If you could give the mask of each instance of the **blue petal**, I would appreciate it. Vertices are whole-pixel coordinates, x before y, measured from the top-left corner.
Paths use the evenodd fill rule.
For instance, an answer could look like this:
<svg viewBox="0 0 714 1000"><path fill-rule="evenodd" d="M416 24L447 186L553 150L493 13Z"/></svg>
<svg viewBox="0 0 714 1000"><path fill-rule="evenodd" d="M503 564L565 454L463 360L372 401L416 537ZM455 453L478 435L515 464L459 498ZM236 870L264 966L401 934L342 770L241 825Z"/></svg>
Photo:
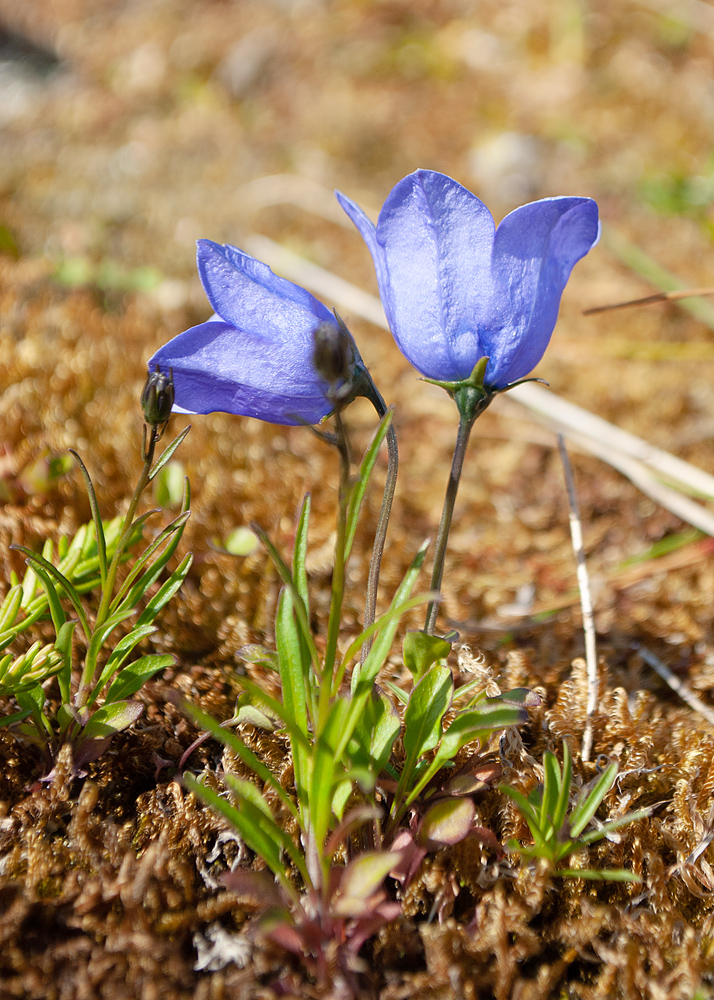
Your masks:
<svg viewBox="0 0 714 1000"><path fill-rule="evenodd" d="M248 333L270 340L291 339L292 343L312 347L312 333L320 321L335 321L329 310L302 287L275 275L268 266L230 245L223 246L208 240L198 240L197 245L197 264L201 280L212 307L222 319Z"/></svg>
<svg viewBox="0 0 714 1000"><path fill-rule="evenodd" d="M266 343L264 339L221 321L208 321L184 332L159 349L149 362L150 371L157 363L163 371L173 368L176 405L186 412L203 413L220 411L254 417L277 424L317 423L333 408L325 396L325 387L312 367L312 352L299 352L287 336L283 342Z"/></svg>
<svg viewBox="0 0 714 1000"><path fill-rule="evenodd" d="M388 275L392 331L401 350L417 369L429 377L442 380L468 378L477 360L483 355L482 332L491 315L492 294L489 265L495 227L491 214L482 202L453 179L433 171L419 170L402 180L390 193L380 214L376 238L383 248Z"/></svg>
<svg viewBox="0 0 714 1000"><path fill-rule="evenodd" d="M573 267L592 247L599 237L598 208L591 198L561 197L541 200L518 208L503 220L497 230L493 252L492 275L494 302L499 304L484 340L484 354L491 358L486 377L488 384L501 388L528 375L541 359L549 342L557 317L562 293Z"/></svg>

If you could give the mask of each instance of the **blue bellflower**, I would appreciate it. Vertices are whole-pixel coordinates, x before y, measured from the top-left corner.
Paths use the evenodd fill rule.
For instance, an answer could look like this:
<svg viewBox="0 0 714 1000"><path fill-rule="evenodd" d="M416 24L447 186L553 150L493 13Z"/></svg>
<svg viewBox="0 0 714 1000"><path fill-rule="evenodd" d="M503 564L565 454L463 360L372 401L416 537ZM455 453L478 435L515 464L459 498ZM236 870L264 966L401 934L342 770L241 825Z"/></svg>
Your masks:
<svg viewBox="0 0 714 1000"><path fill-rule="evenodd" d="M277 424L317 423L333 409L330 384L313 368L314 333L325 324L338 329L334 315L305 289L275 275L268 266L234 247L200 239L197 244L197 264L200 278L215 314L206 322L186 330L158 350L148 362L151 371L157 364L162 371L173 370L176 411L195 413L225 412L249 416Z"/></svg>
<svg viewBox="0 0 714 1000"><path fill-rule="evenodd" d="M417 170L395 185L380 212L376 227L355 203L337 191L338 200L367 243L375 265L380 294L391 331L402 353L424 376L435 381L452 383L468 380L481 358L488 357L483 383L488 392L499 391L527 376L542 358L556 322L561 296L574 265L599 239L598 208L592 199L581 197L553 197L527 204L507 215L497 228L488 209L477 197L448 176L430 170Z"/></svg>

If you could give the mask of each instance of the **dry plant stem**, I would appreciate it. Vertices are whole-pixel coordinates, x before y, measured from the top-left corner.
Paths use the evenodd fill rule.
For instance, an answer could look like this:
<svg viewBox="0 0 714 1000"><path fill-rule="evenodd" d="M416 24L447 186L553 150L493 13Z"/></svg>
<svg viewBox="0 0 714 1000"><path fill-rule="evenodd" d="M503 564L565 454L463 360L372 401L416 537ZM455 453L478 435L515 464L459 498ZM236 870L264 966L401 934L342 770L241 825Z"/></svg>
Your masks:
<svg viewBox="0 0 714 1000"><path fill-rule="evenodd" d="M386 480L370 561L365 602L364 622L363 629L369 628L375 622L377 596L381 564L396 485L398 470L398 448L396 432L393 426L389 426L387 434L388 460ZM368 397L374 406L380 419L385 416L387 409L385 402L378 390L372 385L374 393ZM374 641L371 637L363 644L361 652L361 661L363 663Z"/></svg>
<svg viewBox="0 0 714 1000"><path fill-rule="evenodd" d="M714 726L714 711L702 701L654 654L636 642L634 647L645 662L655 670L658 674L682 699L688 705Z"/></svg>
<svg viewBox="0 0 714 1000"><path fill-rule="evenodd" d="M148 445L145 441L142 453L144 461L143 468L123 522L119 541L107 573L107 577L95 621L93 634L103 625L107 617L113 594L120 561L130 537L133 520L141 497L148 483L156 445L162 431L153 425L150 429ZM87 663L84 671L91 670L91 677L84 672L75 699L75 708L83 708L86 704L94 678L95 669L91 663Z"/></svg>
<svg viewBox="0 0 714 1000"><path fill-rule="evenodd" d="M587 673L587 691L586 718L581 747L581 755L583 762L589 761L593 742L592 719L597 707L598 687L598 671L596 641L592 601L582 537L582 528L572 470L562 434L558 436L558 446L563 466L569 502L569 516L572 544L576 559L578 585L579 589L585 639L585 653Z"/></svg>
<svg viewBox="0 0 714 1000"><path fill-rule="evenodd" d="M657 293L644 297L587 309L583 311L582 315L593 315L613 310L669 301L677 301L693 297L714 295L714 287L691 289Z"/></svg>
<svg viewBox="0 0 714 1000"><path fill-rule="evenodd" d="M430 590L436 592L440 590L443 574L446 550L454 508L467 447L474 420L460 415L459 427L452 462L437 538ZM425 626L425 633L434 634L438 610L438 601L432 600L428 604Z"/></svg>

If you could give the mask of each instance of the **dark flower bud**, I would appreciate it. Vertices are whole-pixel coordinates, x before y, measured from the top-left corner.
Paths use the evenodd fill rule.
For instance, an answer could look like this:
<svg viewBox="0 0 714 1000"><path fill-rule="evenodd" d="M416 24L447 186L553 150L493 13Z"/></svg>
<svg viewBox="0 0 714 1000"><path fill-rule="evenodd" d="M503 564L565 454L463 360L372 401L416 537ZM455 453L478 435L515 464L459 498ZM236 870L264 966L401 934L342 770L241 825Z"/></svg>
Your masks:
<svg viewBox="0 0 714 1000"><path fill-rule="evenodd" d="M355 349L352 337L343 322L337 316L337 325L330 322L321 322L314 333L313 367L318 374L330 387L334 398L342 399L351 392L355 358Z"/></svg>
<svg viewBox="0 0 714 1000"><path fill-rule="evenodd" d="M146 423L153 427L158 427L166 423L170 417L174 401L173 371L169 369L169 373L161 372L157 364L155 371L149 373L141 397L141 403Z"/></svg>

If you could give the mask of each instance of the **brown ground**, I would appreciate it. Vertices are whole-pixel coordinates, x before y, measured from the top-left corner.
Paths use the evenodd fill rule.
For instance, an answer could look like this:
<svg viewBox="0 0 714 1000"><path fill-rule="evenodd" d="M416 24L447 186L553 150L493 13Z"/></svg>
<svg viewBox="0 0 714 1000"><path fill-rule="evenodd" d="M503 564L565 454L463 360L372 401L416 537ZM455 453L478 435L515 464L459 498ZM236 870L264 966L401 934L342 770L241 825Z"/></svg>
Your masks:
<svg viewBox="0 0 714 1000"><path fill-rule="evenodd" d="M376 287L369 256L357 234L336 222L329 197L313 212L295 203L269 204L249 182L274 174L296 175L378 207L395 181L418 166L447 171L484 198L498 217L524 200L555 194L586 194L598 199L605 223L694 287L712 283L714 68L714 11L708 4L623 0L323 0L103 0L0 0L0 370L2 422L0 556L5 579L22 565L10 542L33 545L76 528L90 516L78 473L48 479L47 459L74 446L94 472L105 516L121 511L139 469L140 393L146 359L160 343L209 313L193 268L193 239L206 237L239 245L250 232L262 232L371 291ZM193 514L182 545L197 557L181 596L163 618L158 647L175 652L178 665L143 691L146 715L93 767L88 781L73 780L64 758L50 787L34 784L42 769L32 754L0 729L0 996L38 998L242 998L284 995L321 995L282 952L258 948L241 960L198 971L196 944L239 931L246 915L215 880L240 847L218 835L222 824L167 777L197 732L165 698L169 685L191 694L223 719L233 708L237 648L270 635L277 584L262 554L238 560L215 554L207 544L256 519L285 548L302 492L313 490L312 575L322 614L329 578L335 456L308 433L215 414L197 419L181 454L194 490ZM630 647L641 640L706 699L714 668L712 617L714 575L708 550L691 548L683 569L653 568L635 587L608 583L623 561L686 527L595 458L575 455L604 674L594 750L616 759L625 775L608 801L610 812L658 802L654 816L592 854L589 864L628 867L643 876L643 887L554 882L525 871L493 881L493 858L459 851L431 856L405 903L405 915L364 949L363 994L382 998L553 997L693 998L709 996L714 961L714 848L688 863L689 853L713 835L714 733L651 673ZM575 609L513 634L473 630L533 580L539 606L566 601L575 583L562 474L551 437L499 399L478 424L460 495L447 575L445 611L470 645L483 650L499 684L541 687L547 701L512 751L510 780L530 788L544 749L581 732L584 712L579 616ZM551 348L539 369L557 392L713 472L714 358L710 329L680 309L656 307L584 319L580 308L649 292L605 242L575 269ZM456 419L449 399L422 387L386 334L346 315L378 384L397 409L402 469L382 581L386 601L416 548L438 522ZM477 802L480 821L503 838L528 835L504 798L493 791ZM344 626L349 633L360 618L370 517L359 535ZM425 920L447 871L463 886L450 919ZM350 419L359 444L373 425L368 409L355 409ZM220 751L209 742L192 761L217 767Z"/></svg>

